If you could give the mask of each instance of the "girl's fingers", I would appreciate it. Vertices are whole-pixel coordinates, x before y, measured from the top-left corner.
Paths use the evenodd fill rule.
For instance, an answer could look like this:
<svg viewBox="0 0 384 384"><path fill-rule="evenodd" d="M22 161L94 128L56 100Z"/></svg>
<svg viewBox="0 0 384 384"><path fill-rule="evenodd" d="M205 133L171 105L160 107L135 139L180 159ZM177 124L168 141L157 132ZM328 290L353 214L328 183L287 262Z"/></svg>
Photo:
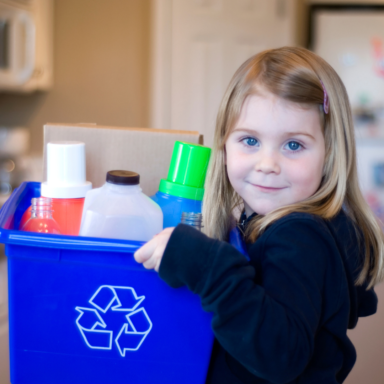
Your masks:
<svg viewBox="0 0 384 384"><path fill-rule="evenodd" d="M155 269L156 265L156 258L152 256L153 257L151 257L143 263L143 266L147 269Z"/></svg>
<svg viewBox="0 0 384 384"><path fill-rule="evenodd" d="M138 250L135 252L134 256L135 260L139 263L143 263L147 261L152 255L153 254L155 249L156 249L156 237L145 244Z"/></svg>
<svg viewBox="0 0 384 384"><path fill-rule="evenodd" d="M143 245L140 249L135 252L134 257L137 262L142 264L147 269L154 269L158 272L162 257L166 247L169 239L174 229L175 228L167 228L164 230L147 243Z"/></svg>
<svg viewBox="0 0 384 384"><path fill-rule="evenodd" d="M147 269L154 269L158 271L165 249L167 243L162 241L156 243L156 246L152 254L143 262L143 266Z"/></svg>

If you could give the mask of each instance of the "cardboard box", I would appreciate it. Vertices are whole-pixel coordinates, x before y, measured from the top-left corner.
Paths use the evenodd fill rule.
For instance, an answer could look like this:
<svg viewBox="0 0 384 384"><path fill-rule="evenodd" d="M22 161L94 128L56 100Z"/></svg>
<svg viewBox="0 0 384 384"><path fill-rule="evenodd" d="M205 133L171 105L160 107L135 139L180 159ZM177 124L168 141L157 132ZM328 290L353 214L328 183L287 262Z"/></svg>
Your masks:
<svg viewBox="0 0 384 384"><path fill-rule="evenodd" d="M44 125L44 180L46 180L46 143L56 141L80 141L86 143L86 168L87 180L92 182L94 189L104 185L107 171L114 170L127 170L134 171L140 174L140 184L144 193L150 196L157 192L161 178L166 178L175 140L197 144L203 144L203 137L198 132L139 128L129 128L102 126L98 126L94 124L49 124Z"/></svg>

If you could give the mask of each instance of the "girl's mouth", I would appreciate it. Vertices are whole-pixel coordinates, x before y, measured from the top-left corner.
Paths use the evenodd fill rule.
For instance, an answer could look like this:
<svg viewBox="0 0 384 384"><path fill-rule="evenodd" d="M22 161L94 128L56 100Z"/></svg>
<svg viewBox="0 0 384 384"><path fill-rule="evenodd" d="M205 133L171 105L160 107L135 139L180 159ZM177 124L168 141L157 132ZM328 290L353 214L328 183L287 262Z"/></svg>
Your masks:
<svg viewBox="0 0 384 384"><path fill-rule="evenodd" d="M286 188L287 187L270 187L264 186L253 184L256 188L263 192L277 192L282 190Z"/></svg>

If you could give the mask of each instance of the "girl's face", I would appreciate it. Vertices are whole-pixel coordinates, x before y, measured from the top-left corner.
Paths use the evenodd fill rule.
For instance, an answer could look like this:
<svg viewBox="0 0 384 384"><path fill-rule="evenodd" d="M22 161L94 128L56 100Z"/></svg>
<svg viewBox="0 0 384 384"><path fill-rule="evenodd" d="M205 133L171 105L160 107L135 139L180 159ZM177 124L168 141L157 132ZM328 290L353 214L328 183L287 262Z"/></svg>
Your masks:
<svg viewBox="0 0 384 384"><path fill-rule="evenodd" d="M301 201L313 195L317 190L321 182L325 157L325 144L321 126L319 109L315 107L304 108L297 104L282 99L265 91L259 95L249 96L244 102L239 119L225 143L227 172L231 184L237 193L243 198L247 217L254 212L264 215L278 208Z"/></svg>

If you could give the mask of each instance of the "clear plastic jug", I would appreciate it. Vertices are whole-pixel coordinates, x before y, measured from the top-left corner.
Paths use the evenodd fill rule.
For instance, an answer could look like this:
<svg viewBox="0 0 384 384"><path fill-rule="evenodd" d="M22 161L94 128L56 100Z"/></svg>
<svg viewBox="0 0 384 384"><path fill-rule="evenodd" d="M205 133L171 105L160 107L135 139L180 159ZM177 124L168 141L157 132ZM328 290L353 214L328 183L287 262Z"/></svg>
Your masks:
<svg viewBox="0 0 384 384"><path fill-rule="evenodd" d="M106 183L101 187L87 192L85 199L81 226L79 235L84 236L121 239L143 241L148 241L155 235L162 231L163 225L163 214L158 204L142 193L139 183L140 176L137 173L128 171L109 171L107 174Z"/></svg>

